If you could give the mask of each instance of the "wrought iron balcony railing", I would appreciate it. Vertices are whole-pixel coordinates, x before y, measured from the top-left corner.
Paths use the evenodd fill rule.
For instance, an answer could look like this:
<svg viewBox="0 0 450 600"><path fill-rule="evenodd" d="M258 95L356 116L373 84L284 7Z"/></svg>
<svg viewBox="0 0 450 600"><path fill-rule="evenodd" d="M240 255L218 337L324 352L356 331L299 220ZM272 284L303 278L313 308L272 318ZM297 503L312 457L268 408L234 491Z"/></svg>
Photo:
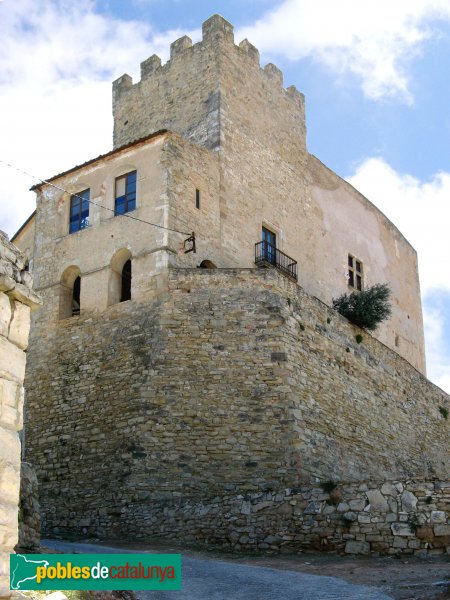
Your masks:
<svg viewBox="0 0 450 600"><path fill-rule="evenodd" d="M290 257L268 242L264 240L255 244L255 263L259 266L267 266L271 265L288 277L296 281L297 281L297 261Z"/></svg>

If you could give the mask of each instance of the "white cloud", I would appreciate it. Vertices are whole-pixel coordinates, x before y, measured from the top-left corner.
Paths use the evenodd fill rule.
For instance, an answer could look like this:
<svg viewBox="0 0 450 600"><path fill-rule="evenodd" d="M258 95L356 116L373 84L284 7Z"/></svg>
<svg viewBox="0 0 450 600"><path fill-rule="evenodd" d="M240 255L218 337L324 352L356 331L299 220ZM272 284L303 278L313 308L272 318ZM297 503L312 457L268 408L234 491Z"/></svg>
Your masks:
<svg viewBox="0 0 450 600"><path fill-rule="evenodd" d="M428 365L428 377L444 390L450 394L450 358L448 348L445 343L444 328L445 321L449 312L441 309L428 306L426 301L424 307L424 319L427 361ZM448 302L450 305L450 296Z"/></svg>
<svg viewBox="0 0 450 600"><path fill-rule="evenodd" d="M120 20L96 12L94 3L89 0L74 2L63 0L16 0L0 4L0 111L2 117L2 133L0 137L0 158L41 177L48 177L111 149L112 117L108 108L111 104L111 81L126 71L138 79L140 62L155 52L167 60L170 43L185 32L173 30L163 34L142 23ZM35 196L26 190L37 182L0 164L0 201L2 208L0 228L12 235L34 208Z"/></svg>
<svg viewBox="0 0 450 600"><path fill-rule="evenodd" d="M314 0L287 0L268 12L253 25L241 29L237 32L240 38L246 37L267 55L274 57L281 55L293 60L309 57L321 62L338 74L351 73L360 78L365 95L374 99L390 96L397 96L408 102L413 101L408 86L408 63L423 47L423 42L432 36L438 35L438 21L450 21L450 3L446 0Z"/></svg>

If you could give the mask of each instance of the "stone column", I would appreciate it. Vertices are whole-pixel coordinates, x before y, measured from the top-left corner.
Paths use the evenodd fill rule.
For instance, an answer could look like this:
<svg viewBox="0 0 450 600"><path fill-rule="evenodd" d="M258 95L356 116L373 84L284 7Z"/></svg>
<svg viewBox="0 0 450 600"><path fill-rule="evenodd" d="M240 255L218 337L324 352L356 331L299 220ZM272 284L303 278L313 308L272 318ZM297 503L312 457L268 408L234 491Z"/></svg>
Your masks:
<svg viewBox="0 0 450 600"><path fill-rule="evenodd" d="M40 298L32 291L32 276L25 268L25 256L10 243L6 234L0 231L0 598L9 598L9 554L13 552L18 539L18 511L20 483L21 446L18 432L23 428L23 383L25 371L26 355L30 325L30 311L41 304Z"/></svg>

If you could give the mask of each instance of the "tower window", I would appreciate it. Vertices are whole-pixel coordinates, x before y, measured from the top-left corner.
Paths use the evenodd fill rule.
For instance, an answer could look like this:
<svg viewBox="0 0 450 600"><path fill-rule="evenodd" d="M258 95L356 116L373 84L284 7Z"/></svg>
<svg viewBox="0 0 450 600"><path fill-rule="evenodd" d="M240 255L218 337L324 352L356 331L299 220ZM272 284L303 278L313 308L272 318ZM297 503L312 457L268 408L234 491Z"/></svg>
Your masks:
<svg viewBox="0 0 450 600"><path fill-rule="evenodd" d="M198 189L196 189L195 204L197 209L200 209L200 190Z"/></svg>
<svg viewBox="0 0 450 600"><path fill-rule="evenodd" d="M363 288L363 264L364 263L350 254L348 256L348 285L353 288L361 292Z"/></svg>
<svg viewBox="0 0 450 600"><path fill-rule="evenodd" d="M89 210L90 190L87 189L72 196L70 200L70 212L69 233L73 233L85 228L89 225Z"/></svg>
<svg viewBox="0 0 450 600"><path fill-rule="evenodd" d="M136 207L136 188L137 172L133 171L120 177L116 178L115 185L115 214L118 215L126 213L135 209Z"/></svg>

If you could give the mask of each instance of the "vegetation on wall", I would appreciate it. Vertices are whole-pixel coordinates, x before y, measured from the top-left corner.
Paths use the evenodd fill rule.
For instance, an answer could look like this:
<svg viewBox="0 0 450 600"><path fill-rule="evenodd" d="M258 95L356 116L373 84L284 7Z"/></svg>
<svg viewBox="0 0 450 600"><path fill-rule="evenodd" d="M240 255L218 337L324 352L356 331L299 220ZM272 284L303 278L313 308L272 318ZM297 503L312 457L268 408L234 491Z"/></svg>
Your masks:
<svg viewBox="0 0 450 600"><path fill-rule="evenodd" d="M391 311L391 306L389 301L391 292L388 284L376 284L366 290L349 294L345 294L336 299L333 299L333 308L356 325L370 331L374 331L380 323L389 318Z"/></svg>

